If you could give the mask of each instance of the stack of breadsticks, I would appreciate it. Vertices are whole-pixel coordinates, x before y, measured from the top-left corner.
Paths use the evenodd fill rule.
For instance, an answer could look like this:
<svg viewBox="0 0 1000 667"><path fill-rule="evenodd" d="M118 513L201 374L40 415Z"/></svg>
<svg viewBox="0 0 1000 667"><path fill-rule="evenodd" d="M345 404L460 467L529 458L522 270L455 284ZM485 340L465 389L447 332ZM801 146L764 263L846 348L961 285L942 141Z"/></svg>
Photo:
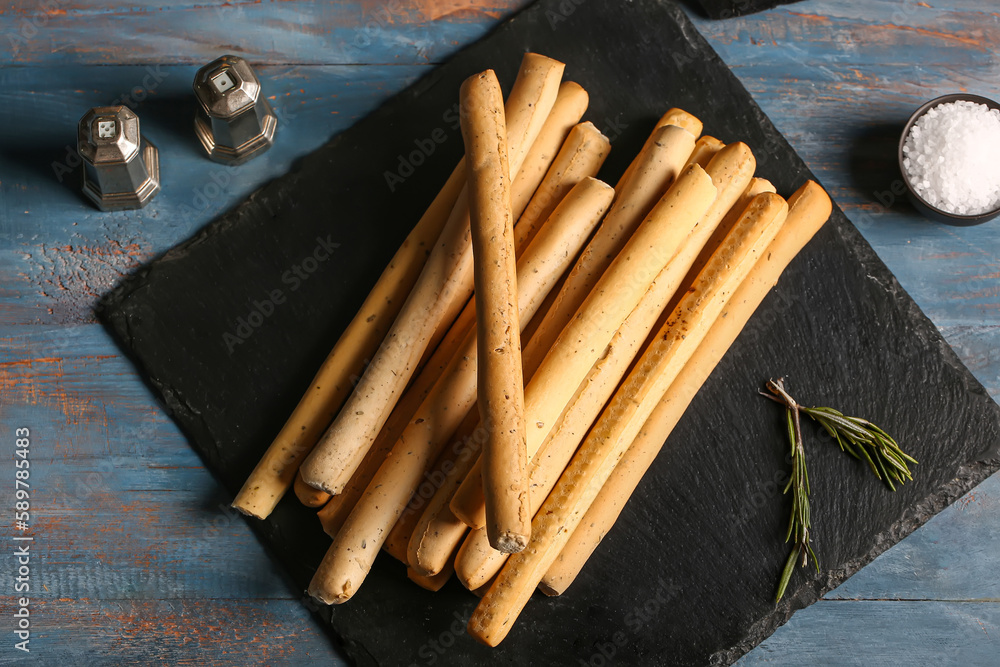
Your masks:
<svg viewBox="0 0 1000 667"><path fill-rule="evenodd" d="M380 549L406 563L409 578L427 589L438 590L452 574L483 597L468 623L471 635L490 646L502 641L535 588L554 596L566 590L610 527L688 405L787 265L825 222L832 206L824 190L810 180L785 201L768 181L754 176L756 162L748 146L701 135L702 122L679 108L667 112L614 188L595 178L611 148L607 138L583 117L589 96L578 84L562 81L563 63L528 52L505 103L491 69L468 78L460 90L460 120L466 151L318 372L307 392L240 492L233 505L247 514L264 519L292 485L301 502L319 509L320 522L333 541L308 590L324 604L350 600L367 575Z"/></svg>

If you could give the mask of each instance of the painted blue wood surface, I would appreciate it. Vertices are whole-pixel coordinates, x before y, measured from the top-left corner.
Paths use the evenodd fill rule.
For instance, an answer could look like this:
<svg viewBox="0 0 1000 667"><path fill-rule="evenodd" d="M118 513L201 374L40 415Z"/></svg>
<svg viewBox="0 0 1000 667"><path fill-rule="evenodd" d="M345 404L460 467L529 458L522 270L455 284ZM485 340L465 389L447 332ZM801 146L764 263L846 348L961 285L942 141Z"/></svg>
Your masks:
<svg viewBox="0 0 1000 667"><path fill-rule="evenodd" d="M34 555L32 658L41 663L336 664L336 650L244 523L225 509L228 499L91 314L96 299L136 266L175 245L377 105L524 4L523 0L411 0L385 3L229 2L217 7L183 1L146 5L110 0L20 0L0 6L0 251L0 447L10 447L14 427L31 427ZM960 89L1000 98L1000 12L986 0L948 0L944 2L815 0L740 19L695 21L994 398L1000 394L1000 248L996 224L960 230L919 220L909 206L884 195L897 175L892 164L898 127L913 108L935 95ZM793 620L743 659L742 664L994 664L1000 632L1000 478L995 476ZM164 189L149 207L139 212L99 213L82 199L65 170L77 120L88 107L125 98L140 114L143 130L161 149ZM237 169L221 167L203 158L191 132L193 70L225 51L246 54L255 64L282 122L271 152ZM10 569L1 569L0 664L19 662L24 656L10 648ZM0 455L0 497L13 504L13 461Z"/></svg>

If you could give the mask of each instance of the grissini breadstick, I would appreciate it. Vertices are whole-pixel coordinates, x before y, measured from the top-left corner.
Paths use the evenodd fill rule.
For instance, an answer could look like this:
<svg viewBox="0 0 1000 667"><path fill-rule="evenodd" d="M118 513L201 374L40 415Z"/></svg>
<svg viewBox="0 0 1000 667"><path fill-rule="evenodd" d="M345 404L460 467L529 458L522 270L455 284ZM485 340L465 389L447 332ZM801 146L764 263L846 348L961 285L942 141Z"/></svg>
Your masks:
<svg viewBox="0 0 1000 667"><path fill-rule="evenodd" d="M585 178L596 176L611 149L610 141L591 122L583 122L573 127L524 211L517 220L518 233L523 234L529 239L533 236L539 225L544 222L566 194L578 183Z"/></svg>
<svg viewBox="0 0 1000 667"><path fill-rule="evenodd" d="M524 365L526 369L534 370L597 282L607 267L624 246L636 228L680 173L693 149L695 140L691 134L680 127L669 125L654 130L650 140L633 162L633 173L616 191L616 198L606 217L572 269L558 292L552 307L548 309L524 350Z"/></svg>
<svg viewBox="0 0 1000 667"><path fill-rule="evenodd" d="M471 446L475 446L475 451L479 452L479 443L473 440L473 429L478 423L478 415L471 410L457 432L453 445L444 449L433 464L424 474L424 479L414 491L408 503L390 530L382 547L385 551L404 564L408 562L407 550L412 534L422 518L423 510L441 486L446 485L450 471L465 464L465 459L474 456L466 451ZM434 572L420 571L425 575L437 574L440 568Z"/></svg>
<svg viewBox="0 0 1000 667"><path fill-rule="evenodd" d="M688 286L694 281L724 237L745 211L754 197L764 192L775 192L774 186L765 179L755 177L751 179L745 190L733 204L704 246L688 272L687 276L684 280L683 285ZM656 326L656 330L660 328L679 301L681 295L677 294L665 310Z"/></svg>
<svg viewBox="0 0 1000 667"><path fill-rule="evenodd" d="M468 286L465 275L471 265L471 243L468 232L467 188L462 193L406 302L347 402L313 451L301 466L304 482L334 495L341 492L373 443L404 387L408 384L433 332L437 329L456 292L460 292ZM553 106L564 67L563 63L528 52L524 58L510 96L506 113L510 170L519 170L526 154Z"/></svg>
<svg viewBox="0 0 1000 667"><path fill-rule="evenodd" d="M703 127L702 122L696 117L684 110L677 108L670 108L658 121L655 129L668 125L674 125L682 128L686 130L696 138L700 137Z"/></svg>
<svg viewBox="0 0 1000 667"><path fill-rule="evenodd" d="M477 399L482 422L488 425L486 441L482 452L488 523L491 541L497 549L509 553L523 549L530 535L530 515L528 507L527 466L523 404L523 386L517 300L517 284L506 138L502 93L494 72L487 70L464 81L461 92L460 121L466 151L467 181L470 193L470 218L474 264L475 297L477 316Z"/></svg>
<svg viewBox="0 0 1000 667"><path fill-rule="evenodd" d="M754 177L723 219L716 231L720 228L731 229L735 222L742 214L753 199L759 194L766 192L776 193L776 189L774 185L766 179L758 177ZM721 241L721 236L717 238L713 235L712 241L718 240Z"/></svg>
<svg viewBox="0 0 1000 667"><path fill-rule="evenodd" d="M426 576L437 574L450 561L468 527L450 514L448 503L454 491L477 459L486 435L486 429L481 426L477 408L473 408L466 416L456 435L450 448L453 464L433 481L433 492L423 493L423 483L414 498L418 503L411 502L404 511L404 516L411 511L418 518L410 533L410 540L406 548L406 562L417 572Z"/></svg>
<svg viewBox="0 0 1000 667"><path fill-rule="evenodd" d="M695 140L700 136L703 128L702 122L695 116L679 108L672 108L667 111L657 122L642 148L629 165L615 186L616 192L621 192L623 186L632 176L642 154L648 150L651 144L656 140L654 137L659 129L669 125L679 127L689 132Z"/></svg>
<svg viewBox="0 0 1000 667"><path fill-rule="evenodd" d="M293 486L295 494L301 503L307 507L315 508L316 507L322 507L329 500L330 496L324 492L309 486L303 482L300 475L296 474Z"/></svg>
<svg viewBox="0 0 1000 667"><path fill-rule="evenodd" d="M729 298L742 282L774 237L784 220L788 207L779 208L779 214L769 218L747 219L738 223L675 311L668 323L615 394L533 521L531 542L525 550L511 556L471 616L468 629L473 638L494 647L506 636L521 610L612 472L614 467L708 331L724 310ZM760 197L778 197L769 193Z"/></svg>
<svg viewBox="0 0 1000 667"><path fill-rule="evenodd" d="M752 153L745 143L737 142L719 152L708 165L708 173L717 192L717 196L689 237L680 245L674 258L658 275L652 285L654 294L644 293L637 306L646 298L645 315L636 314L629 328L630 334L636 336L645 335L642 331L643 326L648 331L655 321L657 303L662 311L664 303L661 298L669 299L718 224L749 183L756 166ZM474 528L481 528L485 520L481 482L477 476L478 469L474 467L453 498L451 504L453 514ZM604 401L599 398L600 394L579 395L567 403L567 411L575 404L579 409L566 422L560 416L560 423L566 434L559 436L562 448L575 446L572 434L583 434L597 414ZM625 372L609 360L601 365L604 372ZM457 562L460 580L468 570L462 558ZM529 440L529 456L533 458L537 449L533 449ZM648 317L654 317L653 322L645 323ZM624 345L619 351L630 349ZM534 337L528 347L534 344ZM634 309L628 316L633 317Z"/></svg>
<svg viewBox="0 0 1000 667"><path fill-rule="evenodd" d="M408 504L406 509L389 531L382 546L382 550L397 560L405 564L407 555L406 548L415 522L414 515L419 516L419 514L409 511L410 505Z"/></svg>
<svg viewBox="0 0 1000 667"><path fill-rule="evenodd" d="M470 335L462 352L455 357L412 420L338 533L312 580L309 593L324 603L340 603L350 598L364 579L387 533L409 500L423 473L455 428L450 422L457 417L461 421L475 400L476 345L474 335ZM595 179L587 179L578 186L581 190L580 197L567 196L566 207L560 206L523 254L518 264L519 320L527 321L534 313L547 292L563 273L612 200L613 189ZM582 199L586 215L557 215Z"/></svg>
<svg viewBox="0 0 1000 667"><path fill-rule="evenodd" d="M697 164L704 167L716 153L720 151L725 145L723 142L709 135L706 135L699 138L696 142L695 147L688 161L688 164Z"/></svg>
<svg viewBox="0 0 1000 667"><path fill-rule="evenodd" d="M790 262L830 217L831 200L817 183L809 181L788 199L789 210L783 227L729 301L724 318L715 324L654 410L575 530L538 585L546 595L561 595L576 578L590 556L616 521L622 509L696 394Z"/></svg>
<svg viewBox="0 0 1000 667"><path fill-rule="evenodd" d="M680 288L688 284L685 277L726 213L726 207L740 197L755 168L755 161L747 145L737 143L726 148L709 163L708 171L719 192L716 200L672 260L661 272L616 333L602 356L594 365L561 415L557 424L533 458L529 470L530 505L534 513L552 489L577 447L624 376L633 360L651 332L656 330L660 315L671 301L684 294ZM504 556L490 548L479 529L469 533L456 558L455 568L461 582L469 589L477 588L494 576L504 562Z"/></svg>
<svg viewBox="0 0 1000 667"><path fill-rule="evenodd" d="M232 506L243 513L261 519L266 518L293 482L301 462L309 454L351 390L350 378L362 371L366 359L373 354L401 307L424 264L427 249L435 243L465 183L464 159L459 164L383 272L378 281L316 374L304 395L237 495Z"/></svg>
<svg viewBox="0 0 1000 667"><path fill-rule="evenodd" d="M556 100L550 113L517 174L513 176L514 183L522 182L523 188L511 187L511 206L514 219L518 220L528 205L531 198L545 176L572 128L579 122L586 110L589 103L589 94L578 84L571 81L563 81L560 86Z"/></svg>
<svg viewBox="0 0 1000 667"><path fill-rule="evenodd" d="M760 178L752 178L745 190L735 202L715 230L691 268L688 275L689 281L693 281L707 263L713 252L719 245L738 220L754 198L758 195L765 192L776 193L775 187L768 180Z"/></svg>
<svg viewBox="0 0 1000 667"><path fill-rule="evenodd" d="M538 187L571 129L580 120L589 103L589 96L583 88L574 82L565 81L560 85L555 102L537 137L526 155L520 171L514 176L511 191L511 205L514 219L518 220L526 207L532 195ZM441 322L451 322L460 307L470 308L472 281L466 280L469 289L453 297L446 315ZM442 336L443 325L434 334L419 366L421 369ZM520 252L527 245L522 241L516 244L516 251Z"/></svg>
<svg viewBox="0 0 1000 667"><path fill-rule="evenodd" d="M439 591L447 582L453 573L452 567L448 565L438 573L432 576L421 575L412 568L407 567L407 577L416 584L425 589L434 592Z"/></svg>

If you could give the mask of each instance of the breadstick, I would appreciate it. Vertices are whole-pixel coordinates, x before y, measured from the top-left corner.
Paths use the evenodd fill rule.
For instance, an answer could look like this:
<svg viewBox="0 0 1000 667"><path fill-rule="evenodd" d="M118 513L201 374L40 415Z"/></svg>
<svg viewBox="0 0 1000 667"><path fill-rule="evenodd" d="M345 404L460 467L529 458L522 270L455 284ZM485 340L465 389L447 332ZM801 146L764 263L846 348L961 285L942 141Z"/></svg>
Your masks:
<svg viewBox="0 0 1000 667"><path fill-rule="evenodd" d="M302 475L305 482L332 494L340 493L369 450L395 404L403 388L408 384L433 332L438 326L454 295L466 286L465 273L471 264L471 247L468 232L467 188L459 199L407 300L351 396L313 451L302 464ZM564 64L530 53L525 55L511 94L506 113L510 170L518 170L554 104Z"/></svg>
<svg viewBox="0 0 1000 667"><path fill-rule="evenodd" d="M697 139L700 136L703 129L703 124L698 118L687 112L678 108L671 108L660 118L656 125L656 129L668 125L674 125L685 129Z"/></svg>
<svg viewBox="0 0 1000 667"><path fill-rule="evenodd" d="M754 177L723 219L716 231L721 228L729 230L731 228L757 195L766 192L776 193L776 188L771 182L764 178ZM712 241L718 240L721 241L721 235L717 240L715 235L713 235Z"/></svg>
<svg viewBox="0 0 1000 667"><path fill-rule="evenodd" d="M530 535L523 405L523 383L517 305L517 289L505 124L502 93L494 72L487 70L466 80L461 91L460 121L467 155L467 180L470 192L470 215L474 265L477 324L477 367L478 403L482 421L489 426L483 452L484 485L491 542L502 551L510 553L523 549Z"/></svg>
<svg viewBox="0 0 1000 667"><path fill-rule="evenodd" d="M436 481L434 494L418 507L409 504L403 514L413 511L418 518L410 533L410 540L406 548L406 562L417 572L425 576L432 576L440 572L451 559L467 529L466 525L451 515L448 505L449 500L477 458L486 437L486 429L481 426L478 409L473 408L467 415L459 429L450 449L453 463Z"/></svg>
<svg viewBox="0 0 1000 667"><path fill-rule="evenodd" d="M301 503L307 507L313 508L323 506L329 500L330 496L324 492L316 489L305 484L302 480L300 475L296 474L293 486L294 492Z"/></svg>
<svg viewBox="0 0 1000 667"><path fill-rule="evenodd" d="M476 345L474 336L470 334L462 352L455 357L412 420L338 533L310 584L310 594L325 603L340 603L350 598L364 579L387 533L405 506L428 464L438 453L444 442L455 429L452 420L463 418L475 400ZM566 207L561 205L525 251L518 263L518 286L519 322L530 319L547 292L562 274L610 203L614 190L595 179L588 179L566 198Z"/></svg>
<svg viewBox="0 0 1000 667"><path fill-rule="evenodd" d="M581 118L589 103L589 96L583 88L574 82L564 82L560 85L554 105L526 156L519 172L513 179L511 190L511 203L514 220L518 220L526 207L532 195L538 187L571 129ZM473 281L465 279L468 289L453 298L443 322L451 322L460 308L465 307L468 311ZM436 331L418 367L422 369L446 327L442 326ZM520 252L527 245L523 241L519 243L516 235L516 252Z"/></svg>
<svg viewBox="0 0 1000 667"><path fill-rule="evenodd" d="M432 576L421 575L412 568L407 567L407 577L416 584L425 589L434 592L439 591L447 582L453 573L452 567L448 565L438 573Z"/></svg>
<svg viewBox="0 0 1000 667"><path fill-rule="evenodd" d="M677 126L667 125L654 131L649 142L633 162L633 174L616 191L616 199L603 222L577 261L531 339L524 349L524 365L526 369L536 369L562 330L593 288L607 267L624 246L636 228L675 179L693 150L695 140L691 134Z"/></svg>
<svg viewBox="0 0 1000 667"><path fill-rule="evenodd" d="M475 639L494 647L504 638L544 574L577 526L617 462L712 325L722 313L730 296L737 289L774 237L785 218L787 210L782 199L776 212L760 217L749 216L736 225L689 293L684 297L668 323L615 394L533 521L531 543L527 549L511 556L471 616L467 629ZM777 195L763 194L766 199Z"/></svg>
<svg viewBox="0 0 1000 667"><path fill-rule="evenodd" d="M657 304L663 309L662 298L669 299L719 222L744 190L752 177L756 164L751 151L744 143L737 142L719 152L708 165L709 175L718 194L690 236L679 248L676 256L659 274L651 286L655 293L651 295L647 292L639 300L646 299L646 315L636 315L635 328L630 330L632 336L644 336L643 327L648 331L655 321ZM479 468L475 466L452 499L451 507L454 514L473 528L481 528L485 520L481 482L477 475ZM577 404L571 397L565 410L572 412L572 405L578 405L580 410L570 418L569 413L560 430L565 430L568 435L561 446L572 447L580 439L572 440L574 432L582 436L603 404L599 393L578 398ZM461 558L457 566L460 578L467 571ZM604 367L609 371L619 372L618 367L609 361ZM532 447L529 439L529 457L533 458L538 449ZM647 322L647 317L653 317L653 322ZM533 423L529 415L529 425Z"/></svg>
<svg viewBox="0 0 1000 667"><path fill-rule="evenodd" d="M660 315L671 301L681 294L678 287L687 284L685 276L726 213L727 206L740 197L755 168L753 156L746 144L737 143L726 148L709 164L708 171L719 192L716 200L672 260L661 272L616 333L602 356L595 364L579 387L529 466L530 505L533 513L550 492L579 444L620 382L651 331L655 331ZM499 570L505 559L503 555L489 548L480 530L473 530L466 539L456 558L455 568L461 582L469 589L480 587Z"/></svg>
<svg viewBox="0 0 1000 667"><path fill-rule="evenodd" d="M556 559L540 582L539 588L548 595L561 595L575 579L590 556L616 521L622 509L700 388L730 347L785 268L827 220L831 211L831 202L821 187L811 180L788 199L789 210L783 227L729 301L723 318L713 326L650 416Z"/></svg>
<svg viewBox="0 0 1000 667"><path fill-rule="evenodd" d="M589 95L578 83L565 81L560 85L556 100L550 113L537 138L532 145L519 171L514 178L515 183L521 181L523 188L511 187L511 206L514 219L518 220L528 205L533 194L541 183L572 128L579 122L586 110L589 103Z"/></svg>
<svg viewBox="0 0 1000 667"><path fill-rule="evenodd" d="M544 222L566 194L578 183L585 178L596 176L611 149L609 140L591 122L584 122L573 127L524 211L517 221L519 233L531 238L540 224Z"/></svg>
<svg viewBox="0 0 1000 667"><path fill-rule="evenodd" d="M689 132L695 141L700 135L703 128L702 122L698 118L679 108L671 108L658 121L640 151L627 168L615 186L616 192L621 193L623 185L630 179L643 154L648 151L652 143L656 141L655 136L660 128L667 126L674 126L679 127Z"/></svg>
<svg viewBox="0 0 1000 667"><path fill-rule="evenodd" d="M453 445L445 449L427 472L424 479L413 493L408 503L388 534L382 549L404 564L408 562L408 546L415 529L420 523L425 509L434 499L440 489L449 484L450 475L455 468L469 467L465 459L472 458L479 452L479 442L473 439L479 435L473 432L479 421L478 412L471 409L459 428ZM454 546L450 552L444 555L438 568L431 572L417 568L420 574L427 576L439 573L447 560L453 555Z"/></svg>
<svg viewBox="0 0 1000 667"><path fill-rule="evenodd" d="M359 311L345 330L311 382L308 389L237 495L232 506L242 513L262 519L268 516L293 482L301 462L309 454L351 390L350 378L363 370L365 360L373 354L397 314L423 267L427 249L435 243L465 183L464 159L459 164L385 269Z"/></svg>
<svg viewBox="0 0 1000 667"><path fill-rule="evenodd" d="M706 135L699 138L696 142L695 147L688 161L688 165L693 164L697 164L701 166L706 166L713 156L721 150L725 145L724 143L712 136Z"/></svg>

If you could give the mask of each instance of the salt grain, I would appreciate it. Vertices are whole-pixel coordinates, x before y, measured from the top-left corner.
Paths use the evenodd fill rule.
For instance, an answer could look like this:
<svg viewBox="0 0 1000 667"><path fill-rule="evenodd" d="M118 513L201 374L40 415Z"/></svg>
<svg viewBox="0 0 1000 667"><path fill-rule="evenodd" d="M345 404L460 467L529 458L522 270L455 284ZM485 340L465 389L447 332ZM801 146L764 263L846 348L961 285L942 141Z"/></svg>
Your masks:
<svg viewBox="0 0 1000 667"><path fill-rule="evenodd" d="M911 186L928 203L935 207L956 215L976 215L1000 208L1000 111L971 101L956 101L935 106L922 115L912 127L904 142L904 169Z"/></svg>

